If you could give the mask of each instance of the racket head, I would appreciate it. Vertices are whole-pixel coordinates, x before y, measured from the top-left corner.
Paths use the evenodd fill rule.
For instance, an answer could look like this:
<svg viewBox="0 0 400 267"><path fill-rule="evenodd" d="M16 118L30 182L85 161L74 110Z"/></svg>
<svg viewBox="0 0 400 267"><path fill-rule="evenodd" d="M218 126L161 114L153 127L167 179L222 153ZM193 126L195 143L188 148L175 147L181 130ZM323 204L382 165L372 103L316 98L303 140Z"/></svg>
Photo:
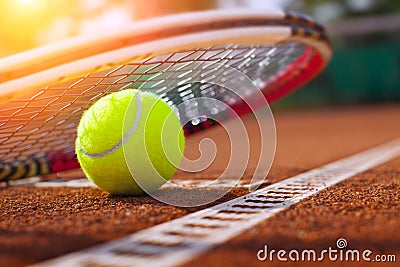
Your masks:
<svg viewBox="0 0 400 267"><path fill-rule="evenodd" d="M225 67L238 70L251 79L260 89L253 93L261 93L269 103L276 101L310 80L325 67L331 56L332 51L323 27L307 17L300 14L277 11L270 12L250 10L232 10L231 12L221 11L199 12L155 19L137 23L119 32L88 38L77 38L24 53L0 60L0 153L2 160L0 164L0 180L11 180L80 167L75 159L74 144L77 124L82 113L95 101L108 93L129 88L135 88L156 93L174 108L183 102L200 96L211 97L229 105L239 116L252 111L246 100L218 85L223 80L230 80L233 85L236 79ZM187 122L184 127L186 136L215 126L215 121L202 117L191 109L178 112L181 120ZM216 111L221 120L229 119L221 108ZM254 105L262 106L264 101Z"/></svg>

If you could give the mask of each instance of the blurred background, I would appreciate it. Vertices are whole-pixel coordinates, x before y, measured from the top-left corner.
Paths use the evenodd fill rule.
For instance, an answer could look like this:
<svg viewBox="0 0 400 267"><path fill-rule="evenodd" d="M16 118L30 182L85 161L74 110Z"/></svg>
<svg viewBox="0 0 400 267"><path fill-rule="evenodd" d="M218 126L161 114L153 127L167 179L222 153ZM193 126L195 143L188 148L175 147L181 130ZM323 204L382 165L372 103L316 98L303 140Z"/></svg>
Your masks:
<svg viewBox="0 0 400 267"><path fill-rule="evenodd" d="M291 1L289 7L303 12L310 15L317 20L327 26L334 50L334 55L327 69L314 80L303 88L276 104L277 107L286 108L301 106L311 107L316 106L366 104L396 102L400 102L400 0L304 0L302 1Z"/></svg>
<svg viewBox="0 0 400 267"><path fill-rule="evenodd" d="M283 109L335 105L345 105L384 102L400 102L400 0L203 0L199 1L185 0L0 0L0 57L4 57L39 46L75 36L96 34L124 27L128 23L156 16L187 11L246 6L258 8L280 7L289 10L300 11L310 15L327 26L334 48L334 56L329 66L320 76L300 90L274 105L275 109Z"/></svg>

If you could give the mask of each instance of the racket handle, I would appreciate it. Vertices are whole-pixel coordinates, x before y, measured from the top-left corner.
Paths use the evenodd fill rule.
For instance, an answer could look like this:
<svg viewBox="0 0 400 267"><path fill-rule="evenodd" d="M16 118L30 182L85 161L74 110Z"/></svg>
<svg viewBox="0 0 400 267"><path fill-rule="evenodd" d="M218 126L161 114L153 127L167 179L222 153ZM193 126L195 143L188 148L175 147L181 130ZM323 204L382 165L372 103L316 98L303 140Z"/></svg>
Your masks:
<svg viewBox="0 0 400 267"><path fill-rule="evenodd" d="M48 152L50 153L41 153L37 155L29 157L23 160L18 160L11 163L0 163L0 181L7 181L14 180L36 176L45 175L50 173L54 173L66 170L78 168L80 167L75 155L70 153L66 154L53 152L54 153Z"/></svg>

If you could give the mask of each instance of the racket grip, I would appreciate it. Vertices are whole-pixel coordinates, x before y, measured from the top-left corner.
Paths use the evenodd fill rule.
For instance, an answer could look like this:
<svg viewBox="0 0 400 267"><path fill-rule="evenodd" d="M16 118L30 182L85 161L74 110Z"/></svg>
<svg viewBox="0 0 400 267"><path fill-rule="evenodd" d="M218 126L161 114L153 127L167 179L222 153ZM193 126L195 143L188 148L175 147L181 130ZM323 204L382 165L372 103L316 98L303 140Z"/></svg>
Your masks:
<svg viewBox="0 0 400 267"><path fill-rule="evenodd" d="M47 153L41 153L34 156L31 156L23 160L17 160L10 163L0 163L0 181L8 181L21 179L30 177L35 176L45 175L50 173L54 173L71 169L79 168L79 164L76 158L75 154L71 153L66 154L60 153L51 152Z"/></svg>

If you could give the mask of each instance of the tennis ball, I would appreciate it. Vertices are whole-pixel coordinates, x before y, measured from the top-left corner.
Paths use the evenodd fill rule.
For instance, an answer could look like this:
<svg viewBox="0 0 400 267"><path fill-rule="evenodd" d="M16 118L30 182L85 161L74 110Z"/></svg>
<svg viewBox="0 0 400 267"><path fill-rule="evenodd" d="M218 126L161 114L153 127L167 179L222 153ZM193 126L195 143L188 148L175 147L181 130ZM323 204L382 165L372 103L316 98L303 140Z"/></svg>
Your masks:
<svg viewBox="0 0 400 267"><path fill-rule="evenodd" d="M139 195L145 192L149 193L156 190L173 175L183 156L184 144L184 137L182 127L178 118L172 109L156 95L132 89L127 89L107 95L99 100L84 112L77 129L77 136L75 147L78 160L87 177L101 189L115 195Z"/></svg>

